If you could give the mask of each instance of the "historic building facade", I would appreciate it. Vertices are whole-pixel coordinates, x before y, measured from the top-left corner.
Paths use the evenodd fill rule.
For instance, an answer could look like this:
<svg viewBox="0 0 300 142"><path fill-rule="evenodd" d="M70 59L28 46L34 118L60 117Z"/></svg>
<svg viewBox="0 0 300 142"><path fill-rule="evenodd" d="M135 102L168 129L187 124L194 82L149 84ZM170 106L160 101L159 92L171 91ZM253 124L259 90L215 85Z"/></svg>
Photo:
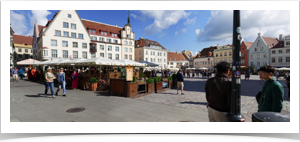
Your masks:
<svg viewBox="0 0 300 142"><path fill-rule="evenodd" d="M212 55L212 52L208 52L206 56L202 57L201 58L200 52L194 59L194 68L199 68L203 67L208 68L214 68L215 65L214 58Z"/></svg>
<svg viewBox="0 0 300 142"><path fill-rule="evenodd" d="M280 67L286 67L290 68L290 35L288 35L281 39L278 40L280 40L278 44L277 44L272 48L270 50L270 65L277 68Z"/></svg>
<svg viewBox="0 0 300 142"><path fill-rule="evenodd" d="M248 55L249 57L248 49L251 48L252 44L253 46L253 42L247 42L243 41L240 47L241 55L240 59L241 61L241 66L248 66Z"/></svg>
<svg viewBox="0 0 300 142"><path fill-rule="evenodd" d="M32 58L32 48L33 38L29 36L15 35L14 33L13 37L14 41L15 52L14 54L17 62L20 61L27 59Z"/></svg>
<svg viewBox="0 0 300 142"><path fill-rule="evenodd" d="M219 46L218 45L217 49L215 49L213 53L214 59L215 64L216 64L221 61L225 61L231 64L232 64L232 45L228 44L227 45Z"/></svg>
<svg viewBox="0 0 300 142"><path fill-rule="evenodd" d="M187 67L189 67L189 60L181 53L177 51L175 52L167 52L167 61L168 59L167 66L169 67L166 67L170 69L174 68L183 69Z"/></svg>

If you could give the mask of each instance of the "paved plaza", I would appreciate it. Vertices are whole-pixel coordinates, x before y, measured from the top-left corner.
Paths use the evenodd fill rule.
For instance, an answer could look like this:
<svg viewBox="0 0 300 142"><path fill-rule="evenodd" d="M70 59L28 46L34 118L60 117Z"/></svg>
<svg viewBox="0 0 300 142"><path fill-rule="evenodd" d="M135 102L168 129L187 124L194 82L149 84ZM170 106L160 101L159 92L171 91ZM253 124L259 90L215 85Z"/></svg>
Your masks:
<svg viewBox="0 0 300 142"><path fill-rule="evenodd" d="M66 91L67 97L62 97L62 89L58 95L55 100L49 96L45 99L44 94L44 84L41 82L32 82L25 79L17 82L10 82L10 118L11 122L184 122L188 121L197 122L208 122L205 94L204 87L206 79L199 79L201 78L191 79L185 78L185 87L184 89L185 95L177 95L175 89L173 89L159 93L152 94L133 99L115 96L110 96L107 91L101 92L102 91L95 92L77 89L78 90L67 89ZM251 121L251 117L252 113L257 111L257 104L254 97L258 91L262 88L257 75L252 75L249 81L242 81L242 96L241 100L242 106L242 114L246 117L246 121ZM289 114L290 107L289 102L289 98L287 97L288 89L285 87L285 98L282 113ZM79 107L86 108L83 112L71 113L65 112L69 109ZM283 79L280 79L280 83L286 86ZM48 94L51 93L49 89ZM57 87L55 87L56 92Z"/></svg>

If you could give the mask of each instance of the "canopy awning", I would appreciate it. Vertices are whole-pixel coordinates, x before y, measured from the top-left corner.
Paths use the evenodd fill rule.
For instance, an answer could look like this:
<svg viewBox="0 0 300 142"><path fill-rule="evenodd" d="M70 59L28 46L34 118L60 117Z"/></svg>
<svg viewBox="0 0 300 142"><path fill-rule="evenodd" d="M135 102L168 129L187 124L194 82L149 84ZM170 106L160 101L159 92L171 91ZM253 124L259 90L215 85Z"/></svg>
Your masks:
<svg viewBox="0 0 300 142"><path fill-rule="evenodd" d="M24 60L17 62L17 65L36 65L34 64L40 62L40 61L29 58L29 59Z"/></svg>
<svg viewBox="0 0 300 142"><path fill-rule="evenodd" d="M77 62L76 64L85 65L111 65L112 61L113 60L101 57L99 57L97 58L87 59L81 62Z"/></svg>
<svg viewBox="0 0 300 142"><path fill-rule="evenodd" d="M151 62L145 61L139 61L139 63L143 63L147 65L145 66L159 66L159 65Z"/></svg>
<svg viewBox="0 0 300 142"><path fill-rule="evenodd" d="M286 68L285 67L281 68L275 68L275 70L290 70L290 68Z"/></svg>

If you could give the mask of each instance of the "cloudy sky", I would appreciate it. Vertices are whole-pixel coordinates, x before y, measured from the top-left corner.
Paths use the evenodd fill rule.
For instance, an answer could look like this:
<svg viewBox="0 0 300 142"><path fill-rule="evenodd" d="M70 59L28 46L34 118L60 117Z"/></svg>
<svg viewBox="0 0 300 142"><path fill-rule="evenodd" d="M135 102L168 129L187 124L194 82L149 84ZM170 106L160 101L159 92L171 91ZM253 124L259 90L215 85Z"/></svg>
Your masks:
<svg viewBox="0 0 300 142"><path fill-rule="evenodd" d="M233 11L215 11L202 10L198 11L194 10L164 10L160 11L156 10L143 10L139 11L130 11L131 24L133 32L135 32L135 39L137 40L141 37L156 41L169 50L174 51L178 50L181 51L185 49L193 51L194 54L202 49L213 45L220 44L220 45L232 43L232 35ZM289 11L261 11L241 10L241 27L243 40L253 42L257 36L259 30L263 36L278 38L279 34L288 35L290 34L290 15ZM40 25L45 25L53 16L59 10L38 10L16 11L10 11L10 18L11 26L15 32L15 34L24 35L33 35L33 26L36 21ZM95 11L89 10L78 10L78 13L81 18L123 27L127 23L128 11L120 10L99 10Z"/></svg>

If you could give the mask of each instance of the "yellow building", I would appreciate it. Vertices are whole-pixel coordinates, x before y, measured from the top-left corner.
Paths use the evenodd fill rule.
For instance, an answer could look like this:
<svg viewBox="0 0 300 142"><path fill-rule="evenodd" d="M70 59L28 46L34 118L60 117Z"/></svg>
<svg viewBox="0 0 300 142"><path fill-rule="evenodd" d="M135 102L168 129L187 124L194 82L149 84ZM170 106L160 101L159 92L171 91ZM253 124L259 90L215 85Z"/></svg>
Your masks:
<svg viewBox="0 0 300 142"><path fill-rule="evenodd" d="M228 44L229 45L218 46L217 49L214 50L214 58L215 64L216 64L221 61L225 61L231 64L232 60L232 45Z"/></svg>
<svg viewBox="0 0 300 142"><path fill-rule="evenodd" d="M33 38L29 36L15 35L13 35L14 41L15 50L14 55L17 62L22 60L31 58L32 56L32 48Z"/></svg>

